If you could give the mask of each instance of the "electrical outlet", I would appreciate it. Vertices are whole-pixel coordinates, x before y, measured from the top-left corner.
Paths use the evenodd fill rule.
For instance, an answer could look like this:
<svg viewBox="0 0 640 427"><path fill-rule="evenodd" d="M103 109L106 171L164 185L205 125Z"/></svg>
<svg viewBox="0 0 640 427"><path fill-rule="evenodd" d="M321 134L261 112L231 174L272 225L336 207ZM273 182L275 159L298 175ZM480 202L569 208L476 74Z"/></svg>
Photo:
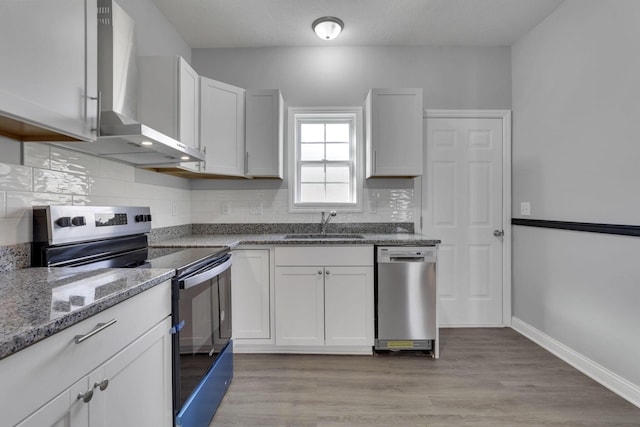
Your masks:
<svg viewBox="0 0 640 427"><path fill-rule="evenodd" d="M520 214L524 216L530 216L531 214L531 206L530 202L521 202L520 205Z"/></svg>
<svg viewBox="0 0 640 427"><path fill-rule="evenodd" d="M174 201L172 203L172 216L177 216L178 214L178 203Z"/></svg>
<svg viewBox="0 0 640 427"><path fill-rule="evenodd" d="M223 215L231 215L231 202L230 202L227 201L222 203L221 210Z"/></svg>

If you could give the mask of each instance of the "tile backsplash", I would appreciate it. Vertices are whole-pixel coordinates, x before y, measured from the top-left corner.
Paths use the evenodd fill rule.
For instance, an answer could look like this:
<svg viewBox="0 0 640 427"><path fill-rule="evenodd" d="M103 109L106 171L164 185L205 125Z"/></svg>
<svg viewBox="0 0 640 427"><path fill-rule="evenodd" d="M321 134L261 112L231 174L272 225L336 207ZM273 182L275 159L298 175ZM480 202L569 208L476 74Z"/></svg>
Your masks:
<svg viewBox="0 0 640 427"><path fill-rule="evenodd" d="M290 213L288 209L288 189L270 190L192 190L192 221L197 224L218 223L311 223L320 222L321 213ZM360 223L365 222L414 222L416 214L416 208L413 188L391 189L365 189L363 212L340 213L332 222Z"/></svg>
<svg viewBox="0 0 640 427"><path fill-rule="evenodd" d="M21 245L32 241L31 210L33 205L50 204L149 206L153 214L153 230L167 230L157 236L184 231L193 224L219 224L320 223L320 213L290 213L288 209L288 193L287 188L249 189L250 181L231 189L205 189L185 179L139 170L129 165L69 150L45 143L23 143L23 165L0 162L0 246ZM413 183L387 184L377 188L364 187L363 212L339 213L332 223L414 223L420 212Z"/></svg>
<svg viewBox="0 0 640 427"><path fill-rule="evenodd" d="M7 246L25 243L32 241L31 207L35 205L50 204L150 206L154 221L154 227L166 227L191 224L191 192L189 188L178 188L162 185L154 185L137 180L135 168L128 165L68 150L44 143L24 143L23 159L24 165L0 163L0 246Z"/></svg>

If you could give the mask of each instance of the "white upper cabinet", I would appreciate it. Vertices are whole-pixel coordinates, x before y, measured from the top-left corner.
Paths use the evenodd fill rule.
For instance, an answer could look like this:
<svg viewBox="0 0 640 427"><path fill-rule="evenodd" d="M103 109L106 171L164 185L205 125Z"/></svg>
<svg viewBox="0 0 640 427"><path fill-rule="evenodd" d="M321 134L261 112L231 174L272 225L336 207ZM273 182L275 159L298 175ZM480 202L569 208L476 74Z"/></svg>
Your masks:
<svg viewBox="0 0 640 427"><path fill-rule="evenodd" d="M245 142L244 138L245 122L244 118L245 106L245 90L234 86L223 83L204 77L200 77L200 132L201 150L206 152L206 159L200 167L200 171L204 173L227 176L245 176Z"/></svg>
<svg viewBox="0 0 640 427"><path fill-rule="evenodd" d="M5 0L0 3L0 55L2 62L0 69L0 133L18 140L95 140L98 107L97 96L97 0Z"/></svg>
<svg viewBox="0 0 640 427"><path fill-rule="evenodd" d="M423 112L422 89L371 89L366 100L366 177L412 177L422 175L423 169L422 161L423 155L423 126L422 122Z"/></svg>
<svg viewBox="0 0 640 427"><path fill-rule="evenodd" d="M138 60L139 91L138 106L138 117L139 121L193 148L200 149L199 127L200 111L200 105L199 76L184 58L175 56L140 56ZM181 168L194 171L198 170L198 162L187 162L179 164Z"/></svg>
<svg viewBox="0 0 640 427"><path fill-rule="evenodd" d="M199 76L193 69L182 57L162 56L140 56L138 60L139 90L138 109L138 117L139 121L193 148L199 148Z"/></svg>
<svg viewBox="0 0 640 427"><path fill-rule="evenodd" d="M280 90L247 90L245 96L245 109L246 131L245 139L246 147L246 176L253 177L283 178L283 129L284 103Z"/></svg>

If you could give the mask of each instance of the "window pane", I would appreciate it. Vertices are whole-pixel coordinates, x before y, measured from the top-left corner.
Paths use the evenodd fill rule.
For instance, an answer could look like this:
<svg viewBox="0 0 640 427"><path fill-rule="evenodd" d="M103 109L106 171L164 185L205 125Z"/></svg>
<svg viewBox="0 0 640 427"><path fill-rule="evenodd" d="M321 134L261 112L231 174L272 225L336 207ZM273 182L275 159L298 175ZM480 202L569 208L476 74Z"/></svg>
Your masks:
<svg viewBox="0 0 640 427"><path fill-rule="evenodd" d="M350 152L348 142L343 144L327 144L326 146L327 156L327 160L340 161L346 161L350 160Z"/></svg>
<svg viewBox="0 0 640 427"><path fill-rule="evenodd" d="M318 166L303 165L301 168L301 173L300 182L317 182L322 183L325 179L324 166Z"/></svg>
<svg viewBox="0 0 640 427"><path fill-rule="evenodd" d="M300 138L301 142L325 142L324 128L324 124L308 123L301 123L301 134Z"/></svg>
<svg viewBox="0 0 640 427"><path fill-rule="evenodd" d="M342 183L348 183L350 180L350 170L349 166L335 166L327 165L326 172L326 178L327 182Z"/></svg>
<svg viewBox="0 0 640 427"><path fill-rule="evenodd" d="M324 184L300 184L300 202L306 203L317 202L325 202Z"/></svg>
<svg viewBox="0 0 640 427"><path fill-rule="evenodd" d="M349 192L349 184L326 184L326 199L328 202L341 203L346 203L351 202Z"/></svg>
<svg viewBox="0 0 640 427"><path fill-rule="evenodd" d="M301 144L301 155L300 159L303 161L318 161L324 160L324 144Z"/></svg>
<svg viewBox="0 0 640 427"><path fill-rule="evenodd" d="M328 123L326 126L326 142L350 142L349 131L350 125L347 123Z"/></svg>

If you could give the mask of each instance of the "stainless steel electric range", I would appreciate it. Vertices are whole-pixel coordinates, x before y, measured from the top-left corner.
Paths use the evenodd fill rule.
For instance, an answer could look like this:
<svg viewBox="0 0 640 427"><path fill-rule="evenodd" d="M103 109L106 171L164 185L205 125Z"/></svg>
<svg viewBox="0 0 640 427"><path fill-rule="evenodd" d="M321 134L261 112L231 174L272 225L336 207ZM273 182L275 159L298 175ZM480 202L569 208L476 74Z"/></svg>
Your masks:
<svg viewBox="0 0 640 427"><path fill-rule="evenodd" d="M231 288L230 271L232 256L228 247L190 248L150 248L147 241L152 219L149 207L46 206L33 207L33 227L32 266L71 267L86 269L111 268L168 268L176 270L172 282L172 314L173 404L175 426L201 426L209 424L233 377L233 347L231 330Z"/></svg>

